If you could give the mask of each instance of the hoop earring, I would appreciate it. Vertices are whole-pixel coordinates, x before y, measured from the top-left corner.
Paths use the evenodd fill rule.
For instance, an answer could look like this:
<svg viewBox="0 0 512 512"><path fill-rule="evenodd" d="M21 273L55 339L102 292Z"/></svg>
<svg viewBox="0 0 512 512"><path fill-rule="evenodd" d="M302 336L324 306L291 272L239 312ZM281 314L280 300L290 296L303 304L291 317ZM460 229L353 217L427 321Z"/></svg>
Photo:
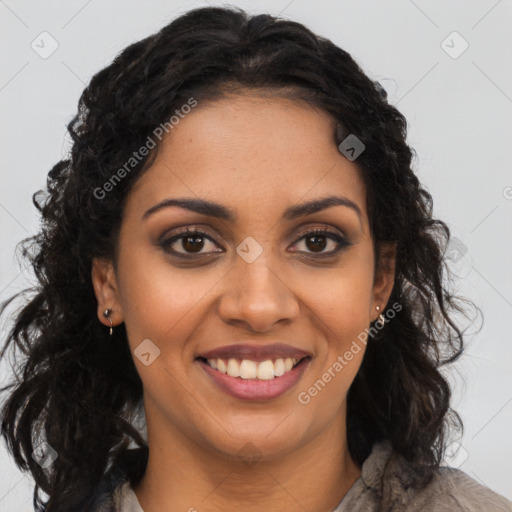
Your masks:
<svg viewBox="0 0 512 512"><path fill-rule="evenodd" d="M112 337L113 333L113 323L111 317L110 319L110 315L112 311L112 309L107 309L103 312L103 316L109 320L110 322L110 329L109 333Z"/></svg>
<svg viewBox="0 0 512 512"><path fill-rule="evenodd" d="M385 318L383 314L380 314L377 320L376 319L376 323L379 323L379 325L381 328L384 324L385 326ZM380 306L376 306L376 310L379 311L380 311Z"/></svg>

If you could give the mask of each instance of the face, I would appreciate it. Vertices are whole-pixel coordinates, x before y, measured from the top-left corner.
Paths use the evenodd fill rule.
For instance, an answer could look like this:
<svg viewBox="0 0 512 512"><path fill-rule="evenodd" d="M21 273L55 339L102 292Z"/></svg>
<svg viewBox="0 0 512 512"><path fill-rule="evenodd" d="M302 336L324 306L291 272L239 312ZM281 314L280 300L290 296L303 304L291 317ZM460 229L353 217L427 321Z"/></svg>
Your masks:
<svg viewBox="0 0 512 512"><path fill-rule="evenodd" d="M154 163L136 184L128 197L119 238L120 249L116 273L109 262L94 260L92 276L98 302L98 318L109 327L102 310L111 307L114 326L124 321L134 361L144 386L144 401L148 431L178 438L220 455L235 455L250 445L267 460L304 447L327 430L345 424L346 394L361 364L365 347L360 335L378 315L376 304L383 310L392 288L392 273L374 273L373 247L366 209L366 191L359 168L339 153L334 140L336 123L328 114L301 102L239 95L198 106L176 124L164 140ZM165 201L185 199L207 201L220 206L194 211ZM305 209L295 208L330 196L342 199L326 207ZM244 377L235 377L240 361ZM229 345L226 352L211 352Z"/></svg>

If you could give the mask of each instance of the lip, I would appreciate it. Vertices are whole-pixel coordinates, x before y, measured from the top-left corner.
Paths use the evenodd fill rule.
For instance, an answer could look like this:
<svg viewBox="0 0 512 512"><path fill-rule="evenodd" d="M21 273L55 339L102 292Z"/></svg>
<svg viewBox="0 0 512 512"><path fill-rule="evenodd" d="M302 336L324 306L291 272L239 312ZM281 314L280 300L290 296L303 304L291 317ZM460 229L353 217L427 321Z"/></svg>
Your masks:
<svg viewBox="0 0 512 512"><path fill-rule="evenodd" d="M236 344L220 347L198 355L196 358L213 359L248 359L253 361L260 362L267 360L273 360L286 357L301 359L308 356L312 357L312 354L304 350L286 344L278 343L268 345L254 344Z"/></svg>
<svg viewBox="0 0 512 512"><path fill-rule="evenodd" d="M284 394L295 387L309 365L311 361L311 357L306 357L290 370L283 375L269 380L249 379L243 379L240 377L233 377L222 373L212 368L203 359L196 359L199 365L218 387L226 393L236 398L251 401L274 399Z"/></svg>

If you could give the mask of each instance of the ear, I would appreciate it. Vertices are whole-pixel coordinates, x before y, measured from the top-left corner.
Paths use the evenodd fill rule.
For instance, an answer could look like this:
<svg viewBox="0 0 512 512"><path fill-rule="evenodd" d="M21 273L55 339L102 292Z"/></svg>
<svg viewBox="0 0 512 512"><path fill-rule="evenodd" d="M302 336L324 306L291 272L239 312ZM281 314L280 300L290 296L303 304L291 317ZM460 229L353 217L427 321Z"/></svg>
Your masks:
<svg viewBox="0 0 512 512"><path fill-rule="evenodd" d="M375 274L372 295L372 302L370 306L370 317L372 322L376 320L384 310L392 291L394 283L395 277L396 251L396 244L381 242L380 251L380 263L377 267ZM380 306L380 311L376 311L376 306Z"/></svg>
<svg viewBox="0 0 512 512"><path fill-rule="evenodd" d="M119 295L115 272L111 261L103 258L93 258L91 269L91 278L96 298L98 303L97 310L97 315L100 322L109 327L110 327L110 321L102 315L107 308L112 310L110 317L114 326L117 325L123 321L123 317L121 305L119 299Z"/></svg>

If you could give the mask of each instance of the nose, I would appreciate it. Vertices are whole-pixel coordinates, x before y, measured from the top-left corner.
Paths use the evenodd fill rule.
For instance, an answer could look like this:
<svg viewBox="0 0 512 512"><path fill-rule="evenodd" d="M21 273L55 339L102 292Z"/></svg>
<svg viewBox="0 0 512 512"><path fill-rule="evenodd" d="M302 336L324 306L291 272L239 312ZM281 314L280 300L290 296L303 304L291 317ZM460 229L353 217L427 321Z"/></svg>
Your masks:
<svg viewBox="0 0 512 512"><path fill-rule="evenodd" d="M289 323L298 318L300 311L299 300L279 272L270 267L267 260L262 255L252 263L248 263L239 257L230 273L225 277L223 293L218 303L218 314L223 321L232 325L243 324L252 331L257 332L269 331L276 323Z"/></svg>

